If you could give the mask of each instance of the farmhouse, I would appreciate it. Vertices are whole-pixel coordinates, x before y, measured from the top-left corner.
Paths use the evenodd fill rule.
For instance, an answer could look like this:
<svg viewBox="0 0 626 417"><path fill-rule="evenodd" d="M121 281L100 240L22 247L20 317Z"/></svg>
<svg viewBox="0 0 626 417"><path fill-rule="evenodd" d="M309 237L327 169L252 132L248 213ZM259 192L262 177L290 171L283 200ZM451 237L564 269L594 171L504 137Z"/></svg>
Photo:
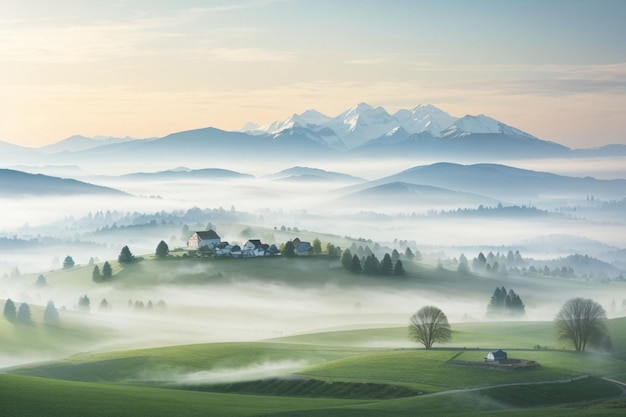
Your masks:
<svg viewBox="0 0 626 417"><path fill-rule="evenodd" d="M196 231L188 240L187 244L188 248L193 249L198 249L203 248L214 249L221 242L221 238L216 232L212 230L206 231Z"/></svg>
<svg viewBox="0 0 626 417"><path fill-rule="evenodd" d="M488 352L487 356L485 358L485 362L493 362L498 363L501 361L506 361L507 359L507 353L501 349L494 352Z"/></svg>

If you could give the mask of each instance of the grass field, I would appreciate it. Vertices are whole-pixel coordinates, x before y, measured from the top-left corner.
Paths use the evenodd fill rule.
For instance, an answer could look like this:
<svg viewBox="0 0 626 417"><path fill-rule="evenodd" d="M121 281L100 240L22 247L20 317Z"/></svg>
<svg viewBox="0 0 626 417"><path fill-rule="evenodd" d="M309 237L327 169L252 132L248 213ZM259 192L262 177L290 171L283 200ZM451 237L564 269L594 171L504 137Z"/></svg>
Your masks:
<svg viewBox="0 0 626 417"><path fill-rule="evenodd" d="M626 382L626 318L610 320L613 353L588 352L580 355L556 338L553 321L452 322L452 340L427 351L407 339L407 314L389 310L410 307L421 293L464 293L466 302L484 305L496 285L512 283L499 278L465 276L407 263L408 275L402 278L384 278L350 274L327 258L238 260L147 259L124 267L114 262L114 279L108 283L93 283L89 266L46 273L48 284L32 301L33 324L21 327L0 317L1 355L43 360L7 369L0 376L0 411L7 416L48 415L52 416L197 415L236 416L282 415L287 416L412 416L419 414L436 416L509 415L556 416L623 415L626 405L621 387L600 377ZM163 315L62 312L59 326L43 325L41 301L56 295L71 300L88 293L94 300L109 296L118 311L132 297L153 298L177 293L179 305L171 302ZM510 357L537 361L538 368L508 372L456 364L449 361L481 362L488 350L505 349ZM189 343L191 325L200 341L210 331L219 332L235 324L244 325L243 334L261 323L270 323L264 337L229 342ZM144 342L138 335L152 336L165 333L158 347L126 349L111 341L127 338L129 346L154 346L156 338ZM287 332L288 336L281 336L281 326L308 321L305 330ZM246 301L234 307L225 294L240 294ZM337 311L321 313L329 299L338 304ZM588 283L566 281L567 288L587 289ZM32 287L35 277L25 276L24 292ZM516 291L531 282L515 282ZM557 283L547 280L545 292ZM245 304L260 299L258 306ZM226 287L230 293L218 292Z"/></svg>

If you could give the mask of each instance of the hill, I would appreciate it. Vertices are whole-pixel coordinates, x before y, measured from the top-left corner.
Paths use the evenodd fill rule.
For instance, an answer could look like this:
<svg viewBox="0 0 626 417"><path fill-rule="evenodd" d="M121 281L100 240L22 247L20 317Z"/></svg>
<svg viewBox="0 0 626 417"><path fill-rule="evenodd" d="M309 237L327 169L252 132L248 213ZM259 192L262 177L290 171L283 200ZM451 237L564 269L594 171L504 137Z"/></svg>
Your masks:
<svg viewBox="0 0 626 417"><path fill-rule="evenodd" d="M575 196L583 198L587 195L595 195L613 199L626 196L626 180L601 180L589 177L570 177L543 172L521 169L509 166L497 164L483 164L465 165L443 162L427 165L414 167L393 175L379 179L369 183L357 186L362 189L366 186L385 184L396 182L402 182L446 188L452 190L485 195L493 198L510 199L517 201L527 202L527 198L534 198L542 196Z"/></svg>
<svg viewBox="0 0 626 417"><path fill-rule="evenodd" d="M57 196L80 195L116 195L118 196L129 195L121 191L110 188L95 185L71 179L65 179L39 174L30 174L19 171L4 169L0 169L0 196L4 197L27 196Z"/></svg>

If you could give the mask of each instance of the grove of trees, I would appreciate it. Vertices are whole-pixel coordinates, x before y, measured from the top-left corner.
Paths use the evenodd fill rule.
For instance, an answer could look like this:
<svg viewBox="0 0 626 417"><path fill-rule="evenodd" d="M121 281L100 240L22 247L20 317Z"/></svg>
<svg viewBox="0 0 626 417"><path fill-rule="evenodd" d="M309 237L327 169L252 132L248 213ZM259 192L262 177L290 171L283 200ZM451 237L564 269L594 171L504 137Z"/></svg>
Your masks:
<svg viewBox="0 0 626 417"><path fill-rule="evenodd" d="M515 293L512 289L507 292L506 288L503 286L496 288L488 306L487 309L489 315L504 315L502 314L520 316L525 315L525 307L519 295Z"/></svg>
<svg viewBox="0 0 626 417"><path fill-rule="evenodd" d="M424 345L425 349L431 349L434 342L445 342L451 340L451 332L447 317L443 311L434 306L425 306L411 316L408 330L409 334L409 338Z"/></svg>

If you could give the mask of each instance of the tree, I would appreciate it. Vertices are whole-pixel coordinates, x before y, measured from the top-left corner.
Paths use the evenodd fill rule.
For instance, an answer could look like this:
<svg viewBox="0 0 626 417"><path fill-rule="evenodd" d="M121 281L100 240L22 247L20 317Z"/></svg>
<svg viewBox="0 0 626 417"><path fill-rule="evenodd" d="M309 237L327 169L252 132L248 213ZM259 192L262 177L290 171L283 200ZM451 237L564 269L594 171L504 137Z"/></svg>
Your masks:
<svg viewBox="0 0 626 417"><path fill-rule="evenodd" d="M72 268L75 264L75 263L72 257L68 255L68 256L65 257L63 264L63 268L66 269Z"/></svg>
<svg viewBox="0 0 626 417"><path fill-rule="evenodd" d="M36 286L41 287L45 287L47 283L45 276L40 274L37 279L36 282Z"/></svg>
<svg viewBox="0 0 626 417"><path fill-rule="evenodd" d="M356 254L354 255L353 255L350 267L350 271L355 272L361 272L362 270L362 268L361 263L359 258Z"/></svg>
<svg viewBox="0 0 626 417"><path fill-rule="evenodd" d="M90 311L90 302L89 298L85 295L79 298L78 306L78 309L81 310L88 312Z"/></svg>
<svg viewBox="0 0 626 417"><path fill-rule="evenodd" d="M392 272L393 268L393 264L391 256L387 253L386 253L383 258L380 268L380 273L383 275L390 275ZM399 259L395 261L398 263Z"/></svg>
<svg viewBox="0 0 626 417"><path fill-rule="evenodd" d="M295 255L295 247L294 243L290 240L285 243L285 244L283 252L283 255L287 257L294 257Z"/></svg>
<svg viewBox="0 0 626 417"><path fill-rule="evenodd" d="M368 256L367 256L363 265L363 269L364 273L371 275L376 275L379 271L378 262L375 256L374 255L370 255Z"/></svg>
<svg viewBox="0 0 626 417"><path fill-rule="evenodd" d="M413 260L415 257L415 256L411 249L407 246L405 250L405 258L409 260Z"/></svg>
<svg viewBox="0 0 626 417"><path fill-rule="evenodd" d="M401 260L399 260L395 263L394 268L393 275L399 276L400 275L404 275L405 273L405 269L404 271L403 265Z"/></svg>
<svg viewBox="0 0 626 417"><path fill-rule="evenodd" d="M98 266L99 265L95 265L92 272L92 280L95 282L99 282L101 278L100 274L100 270Z"/></svg>
<svg viewBox="0 0 626 417"><path fill-rule="evenodd" d="M59 314L55 306L53 301L48 301L47 305L44 311L44 315L43 317L44 323L49 324L56 324L60 321Z"/></svg>
<svg viewBox="0 0 626 417"><path fill-rule="evenodd" d="M106 299L107 298L103 298L99 306L99 311L104 312L109 311L110 309L110 305Z"/></svg>
<svg viewBox="0 0 626 417"><path fill-rule="evenodd" d="M426 349L431 349L434 342L445 342L451 340L451 332L447 317L440 309L434 306L425 306L411 316L408 330L410 339L423 344Z"/></svg>
<svg viewBox="0 0 626 417"><path fill-rule="evenodd" d="M392 259L394 263L395 262L400 259L400 253L395 249L392 251L391 258Z"/></svg>
<svg viewBox="0 0 626 417"><path fill-rule="evenodd" d="M102 273L104 278L110 278L112 275L112 268L108 261L105 261L104 265L103 263Z"/></svg>
<svg viewBox="0 0 626 417"><path fill-rule="evenodd" d="M31 323L31 314L29 305L26 303L21 303L18 309L16 317L16 320L21 323L27 324Z"/></svg>
<svg viewBox="0 0 626 417"><path fill-rule="evenodd" d="M459 261L457 271L460 273L465 274L469 274L470 272L468 261L465 255L461 254L459 258Z"/></svg>
<svg viewBox="0 0 626 417"><path fill-rule="evenodd" d="M128 246L124 246L121 251L119 256L118 257L118 262L123 263L129 263L133 261L134 260L134 256L130 250Z"/></svg>
<svg viewBox="0 0 626 417"><path fill-rule="evenodd" d="M557 333L560 340L571 342L577 352L585 351L587 344L599 346L609 335L606 313L601 305L590 299L575 298L567 301L562 307L555 319L556 323Z"/></svg>
<svg viewBox="0 0 626 417"><path fill-rule="evenodd" d="M17 310L14 302L13 302L10 298L6 300L4 308L4 315L8 320L12 320L16 318Z"/></svg>
<svg viewBox="0 0 626 417"><path fill-rule="evenodd" d="M314 254L318 255L319 254L322 252L321 245L321 241L317 238L315 238L312 243L313 253Z"/></svg>
<svg viewBox="0 0 626 417"><path fill-rule="evenodd" d="M162 240L161 240L157 246L155 253L156 256L160 258L164 258L168 256L169 252L169 248L166 242Z"/></svg>
<svg viewBox="0 0 626 417"><path fill-rule="evenodd" d="M350 269L352 262L352 254L349 248L342 252L341 262L342 264L346 269Z"/></svg>

